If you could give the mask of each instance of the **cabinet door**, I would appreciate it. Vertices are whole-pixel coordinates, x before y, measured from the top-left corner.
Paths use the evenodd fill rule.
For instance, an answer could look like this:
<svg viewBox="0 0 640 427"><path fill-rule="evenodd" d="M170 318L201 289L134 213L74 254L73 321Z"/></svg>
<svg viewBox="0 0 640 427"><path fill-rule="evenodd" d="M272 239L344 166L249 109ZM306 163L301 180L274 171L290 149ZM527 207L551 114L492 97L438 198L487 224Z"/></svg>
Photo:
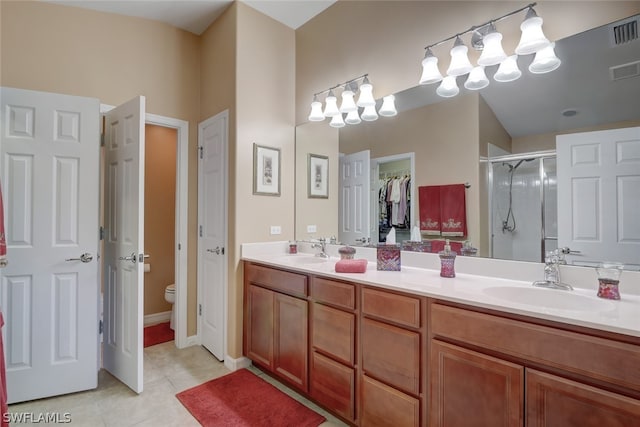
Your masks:
<svg viewBox="0 0 640 427"><path fill-rule="evenodd" d="M334 308L315 303L312 306L312 347L315 349L330 355L343 363L353 367L355 363L355 314L346 312Z"/></svg>
<svg viewBox="0 0 640 427"><path fill-rule="evenodd" d="M246 292L247 304L247 325L245 325L246 343L246 347L247 357L268 369L273 370L274 355L273 350L274 304L274 292L254 285L249 285Z"/></svg>
<svg viewBox="0 0 640 427"><path fill-rule="evenodd" d="M640 401L546 373L528 369L526 374L527 418L527 426L534 427L558 426L567 427L640 427Z"/></svg>
<svg viewBox="0 0 640 427"><path fill-rule="evenodd" d="M431 347L430 368L431 377L430 396L430 425L436 427L452 427L456 426L473 427L523 426L524 378L524 367L518 365L442 342L433 339ZM558 426L565 426L562 424L552 424Z"/></svg>
<svg viewBox="0 0 640 427"><path fill-rule="evenodd" d="M308 388L307 384L308 372L308 301L281 294L275 292L275 359L274 363L275 371L306 392Z"/></svg>

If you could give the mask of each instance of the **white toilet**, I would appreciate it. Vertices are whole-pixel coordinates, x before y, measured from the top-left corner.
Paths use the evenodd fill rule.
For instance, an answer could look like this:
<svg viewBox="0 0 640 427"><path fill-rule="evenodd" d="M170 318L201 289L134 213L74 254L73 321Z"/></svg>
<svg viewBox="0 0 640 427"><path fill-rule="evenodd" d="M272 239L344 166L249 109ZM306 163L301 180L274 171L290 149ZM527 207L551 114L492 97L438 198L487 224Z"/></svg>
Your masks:
<svg viewBox="0 0 640 427"><path fill-rule="evenodd" d="M175 284L170 284L165 288L165 292L164 296L166 301L172 304L170 323L170 327L173 331L174 330L175 308Z"/></svg>

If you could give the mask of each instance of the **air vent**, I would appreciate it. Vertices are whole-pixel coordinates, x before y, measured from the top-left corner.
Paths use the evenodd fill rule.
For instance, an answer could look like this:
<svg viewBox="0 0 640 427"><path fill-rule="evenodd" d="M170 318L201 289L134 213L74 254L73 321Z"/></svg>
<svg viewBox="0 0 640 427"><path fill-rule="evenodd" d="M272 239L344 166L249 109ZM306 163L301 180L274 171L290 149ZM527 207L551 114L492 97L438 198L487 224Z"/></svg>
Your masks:
<svg viewBox="0 0 640 427"><path fill-rule="evenodd" d="M612 46L616 46L631 42L639 39L638 24L639 17L638 16L612 24L610 26L610 38Z"/></svg>
<svg viewBox="0 0 640 427"><path fill-rule="evenodd" d="M612 81L629 78L636 77L640 76L640 61L636 61L631 63L610 67L610 76Z"/></svg>

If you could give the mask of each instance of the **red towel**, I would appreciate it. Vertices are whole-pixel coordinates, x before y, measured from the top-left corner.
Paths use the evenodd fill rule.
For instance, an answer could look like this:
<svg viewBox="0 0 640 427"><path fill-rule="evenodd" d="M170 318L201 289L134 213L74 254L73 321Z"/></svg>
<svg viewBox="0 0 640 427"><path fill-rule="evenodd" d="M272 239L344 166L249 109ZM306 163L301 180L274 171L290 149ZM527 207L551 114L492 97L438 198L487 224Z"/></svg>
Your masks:
<svg viewBox="0 0 640 427"><path fill-rule="evenodd" d="M466 218L465 184L455 184L453 185L444 185L440 187L441 226L442 236L448 236L464 237L467 235Z"/></svg>
<svg viewBox="0 0 640 427"><path fill-rule="evenodd" d="M440 186L423 186L419 188L419 205L420 227L421 231L428 235L441 235L440 212Z"/></svg>
<svg viewBox="0 0 640 427"><path fill-rule="evenodd" d="M363 273L367 270L368 261L365 259L345 259L337 262L335 266L335 271L338 273Z"/></svg>

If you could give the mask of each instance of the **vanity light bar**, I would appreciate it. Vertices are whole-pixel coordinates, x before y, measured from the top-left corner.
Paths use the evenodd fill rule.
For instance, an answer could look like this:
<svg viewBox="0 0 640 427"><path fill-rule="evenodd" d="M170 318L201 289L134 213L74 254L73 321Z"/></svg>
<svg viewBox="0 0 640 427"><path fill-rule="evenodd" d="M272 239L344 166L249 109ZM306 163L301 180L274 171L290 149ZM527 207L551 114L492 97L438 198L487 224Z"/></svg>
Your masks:
<svg viewBox="0 0 640 427"><path fill-rule="evenodd" d="M362 120L371 121L377 120L378 114L389 117L397 115L397 111L395 107L395 97L391 95L384 97L383 104L379 111L376 111L376 101L373 95L373 87L368 78L368 73L356 78L349 80L327 89L314 94L311 106L311 111L308 117L308 121L323 121L327 118L331 118L330 126L338 128L346 126L346 124L360 124ZM335 91L342 88L341 99L341 103L338 108L338 99L335 94ZM326 93L324 111L322 107L322 102L317 98ZM356 103L355 98L356 92L360 92ZM358 87L357 80L363 80ZM359 108L363 109L361 115Z"/></svg>
<svg viewBox="0 0 640 427"><path fill-rule="evenodd" d="M468 90L478 90L485 87L490 83L485 74L487 67L499 65L493 77L495 81L502 82L514 81L522 75L517 64L518 55L536 54L529 68L529 72L538 74L550 72L558 68L561 62L555 55L554 46L544 35L542 31L542 18L538 17L533 7L538 3L532 3L526 6L456 34L425 47L425 55L422 61L422 73L419 83L426 84L441 83L436 92L442 97L452 97L459 93L456 77L469 74L464 85ZM520 26L522 33L520 41L513 55L507 55L502 48L502 35L496 30L495 23L526 10L526 17ZM431 48L438 46L451 40L456 40L450 52L451 60L446 76L442 75L438 67L438 59L433 53ZM471 45L475 48L483 51L475 67L470 63L467 53L468 49L460 37L472 32Z"/></svg>

